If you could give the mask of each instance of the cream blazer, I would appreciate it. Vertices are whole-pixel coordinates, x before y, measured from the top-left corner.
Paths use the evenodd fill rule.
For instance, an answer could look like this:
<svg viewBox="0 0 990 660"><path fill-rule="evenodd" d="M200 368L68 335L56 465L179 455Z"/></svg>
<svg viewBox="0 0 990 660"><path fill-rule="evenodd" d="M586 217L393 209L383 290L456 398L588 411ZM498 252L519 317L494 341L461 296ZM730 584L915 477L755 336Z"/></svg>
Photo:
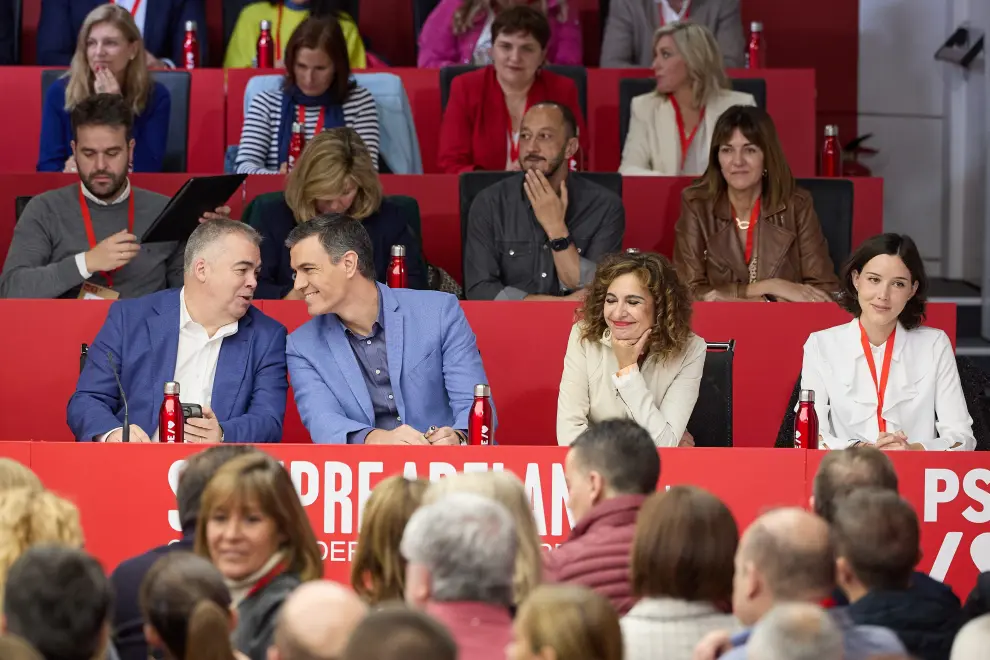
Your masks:
<svg viewBox="0 0 990 660"><path fill-rule="evenodd" d="M736 105L757 105L751 94L722 89L712 96L706 104L704 119L697 135L704 138L704 142L695 142L691 147L701 149L698 160L701 171L681 172L680 140L675 113L668 96L659 94L655 91L632 98L630 121L619 172L625 175L649 175L672 176L685 175L700 176L707 166L711 138L718 118L730 107Z"/></svg>
<svg viewBox="0 0 990 660"><path fill-rule="evenodd" d="M642 368L620 377L614 376L619 369L608 335L595 342L581 341L581 322L573 325L568 341L559 393L557 416L557 439L559 445L569 445L592 423L614 418L632 419L648 431L657 447L676 447L681 439L698 397L707 347L704 339L692 334L685 351L663 363L653 360L647 361Z"/></svg>
<svg viewBox="0 0 990 660"><path fill-rule="evenodd" d="M974 450L976 443L950 340L943 331L925 326L907 331L898 323L882 414L889 432L903 430L910 443L920 443L928 450L946 450L954 447L960 450ZM848 323L811 334L805 344L801 388L815 390L815 406L825 449L842 449L857 441L876 442L879 432L877 416L877 391L863 351L858 319ZM878 377L886 344L873 350Z"/></svg>

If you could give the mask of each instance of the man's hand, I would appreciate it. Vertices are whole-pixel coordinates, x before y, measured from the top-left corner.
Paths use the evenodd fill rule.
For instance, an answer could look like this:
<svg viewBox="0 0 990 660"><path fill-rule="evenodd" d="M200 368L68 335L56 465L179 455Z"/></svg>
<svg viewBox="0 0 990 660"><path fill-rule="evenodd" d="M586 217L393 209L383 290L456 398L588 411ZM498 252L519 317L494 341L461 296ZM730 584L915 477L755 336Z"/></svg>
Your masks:
<svg viewBox="0 0 990 660"><path fill-rule="evenodd" d="M278 172L280 174L287 174L288 172L288 164L284 161L280 166Z"/></svg>
<svg viewBox="0 0 990 660"><path fill-rule="evenodd" d="M714 631L703 637L696 647L692 656L692 660L715 660L732 648L730 634L726 631Z"/></svg>
<svg viewBox="0 0 990 660"><path fill-rule="evenodd" d="M133 423L129 427L129 443L150 443L151 440L147 433L139 426ZM116 429L107 437L106 442L122 442L123 434L123 429Z"/></svg>
<svg viewBox="0 0 990 660"><path fill-rule="evenodd" d="M94 76L94 89L96 93L103 93L121 95L121 90L118 81L112 72L107 68L104 67L97 70Z"/></svg>
<svg viewBox="0 0 990 660"><path fill-rule="evenodd" d="M297 300L301 301L306 299L304 293L293 288L288 293L282 300Z"/></svg>
<svg viewBox="0 0 990 660"><path fill-rule="evenodd" d="M184 441L187 443L210 444L218 444L222 441L223 433L218 421L212 410L207 406L203 406L202 410L203 414L203 418L191 418L186 421L184 427Z"/></svg>
<svg viewBox="0 0 990 660"><path fill-rule="evenodd" d="M878 436L876 448L887 451L896 451L908 449L907 436L903 431L899 430L894 433L881 432Z"/></svg>
<svg viewBox="0 0 990 660"><path fill-rule="evenodd" d="M587 288L583 288L576 290L571 293L562 299L583 302L586 298L588 294Z"/></svg>
<svg viewBox="0 0 990 660"><path fill-rule="evenodd" d="M74 155L68 158L65 162L63 173L74 173L77 171L77 167Z"/></svg>
<svg viewBox="0 0 990 660"><path fill-rule="evenodd" d="M91 273L112 271L125 265L139 253L140 249L136 236L123 230L106 238L85 254L86 269Z"/></svg>
<svg viewBox="0 0 990 660"><path fill-rule="evenodd" d="M391 431L387 431L379 429L374 430L367 435L365 439L365 445L430 445L423 433L408 425L403 425Z"/></svg>
<svg viewBox="0 0 990 660"><path fill-rule="evenodd" d="M228 206L221 206L216 208L214 212L206 212L199 218L199 222L202 223L212 220L230 219L231 208Z"/></svg>
<svg viewBox="0 0 990 660"><path fill-rule="evenodd" d="M145 54L146 64L148 68L154 68L167 69L168 67L164 62L156 57L149 51L145 50Z"/></svg>
<svg viewBox="0 0 990 660"><path fill-rule="evenodd" d="M563 238L568 234L565 222L565 216L568 203L568 195L565 183L561 183L560 197L555 193L551 185L542 172L535 170L527 170L524 181L524 189L533 209L535 217L549 238L554 239Z"/></svg>
<svg viewBox="0 0 990 660"><path fill-rule="evenodd" d="M427 432L425 436L430 445L438 446L456 446L460 445L460 437L454 429L450 427L441 427Z"/></svg>
<svg viewBox="0 0 990 660"><path fill-rule="evenodd" d="M686 430L685 430L678 444L678 447L695 447L695 442L693 436Z"/></svg>
<svg viewBox="0 0 990 660"><path fill-rule="evenodd" d="M613 353L615 354L620 370L637 363L639 358L644 352L651 335L651 329L635 340L618 340L613 337L611 342Z"/></svg>

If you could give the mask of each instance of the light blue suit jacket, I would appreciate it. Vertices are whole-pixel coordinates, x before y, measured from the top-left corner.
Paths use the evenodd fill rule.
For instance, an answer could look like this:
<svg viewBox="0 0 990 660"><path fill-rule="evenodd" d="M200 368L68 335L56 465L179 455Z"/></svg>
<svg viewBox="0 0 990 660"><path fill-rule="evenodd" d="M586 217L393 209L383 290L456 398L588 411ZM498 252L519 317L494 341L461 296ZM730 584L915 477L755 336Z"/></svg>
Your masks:
<svg viewBox="0 0 990 660"><path fill-rule="evenodd" d="M401 422L424 432L431 426L466 429L475 384L488 383L474 335L456 298L447 293L402 289L392 290L379 283L377 287L381 296L389 376ZM287 343L287 364L297 407L314 443L346 444L349 433L375 427L375 415L365 379L338 317L332 313L314 318L289 335Z"/></svg>

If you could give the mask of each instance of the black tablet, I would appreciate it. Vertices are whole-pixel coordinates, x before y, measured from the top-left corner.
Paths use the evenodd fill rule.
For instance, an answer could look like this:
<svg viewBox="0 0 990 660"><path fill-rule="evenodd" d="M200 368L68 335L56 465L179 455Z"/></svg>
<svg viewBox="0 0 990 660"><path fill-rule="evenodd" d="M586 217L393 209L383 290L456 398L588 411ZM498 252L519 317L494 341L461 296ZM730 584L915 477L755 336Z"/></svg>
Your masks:
<svg viewBox="0 0 990 660"><path fill-rule="evenodd" d="M185 241L199 224L199 219L205 212L213 212L216 208L224 205L234 194L246 179L247 174L233 174L190 178L171 199L143 236L139 239L141 243L151 243L177 241Z"/></svg>

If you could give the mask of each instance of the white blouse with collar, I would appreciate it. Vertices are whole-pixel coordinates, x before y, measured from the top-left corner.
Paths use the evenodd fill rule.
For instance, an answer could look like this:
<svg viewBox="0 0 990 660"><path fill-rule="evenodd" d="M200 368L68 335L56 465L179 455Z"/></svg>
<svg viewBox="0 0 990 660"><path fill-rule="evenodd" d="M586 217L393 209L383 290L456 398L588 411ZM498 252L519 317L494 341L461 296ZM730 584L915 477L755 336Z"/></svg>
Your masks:
<svg viewBox="0 0 990 660"><path fill-rule="evenodd" d="M882 413L888 432L904 431L909 443L920 443L927 450L974 450L976 443L950 340L943 331L928 326L907 330L898 323ZM815 391L815 407L819 420L822 449L843 449L857 441L875 443L879 434L877 415L877 391L863 351L858 318L848 323L811 334L805 344L801 388ZM886 345L872 348L878 376Z"/></svg>

